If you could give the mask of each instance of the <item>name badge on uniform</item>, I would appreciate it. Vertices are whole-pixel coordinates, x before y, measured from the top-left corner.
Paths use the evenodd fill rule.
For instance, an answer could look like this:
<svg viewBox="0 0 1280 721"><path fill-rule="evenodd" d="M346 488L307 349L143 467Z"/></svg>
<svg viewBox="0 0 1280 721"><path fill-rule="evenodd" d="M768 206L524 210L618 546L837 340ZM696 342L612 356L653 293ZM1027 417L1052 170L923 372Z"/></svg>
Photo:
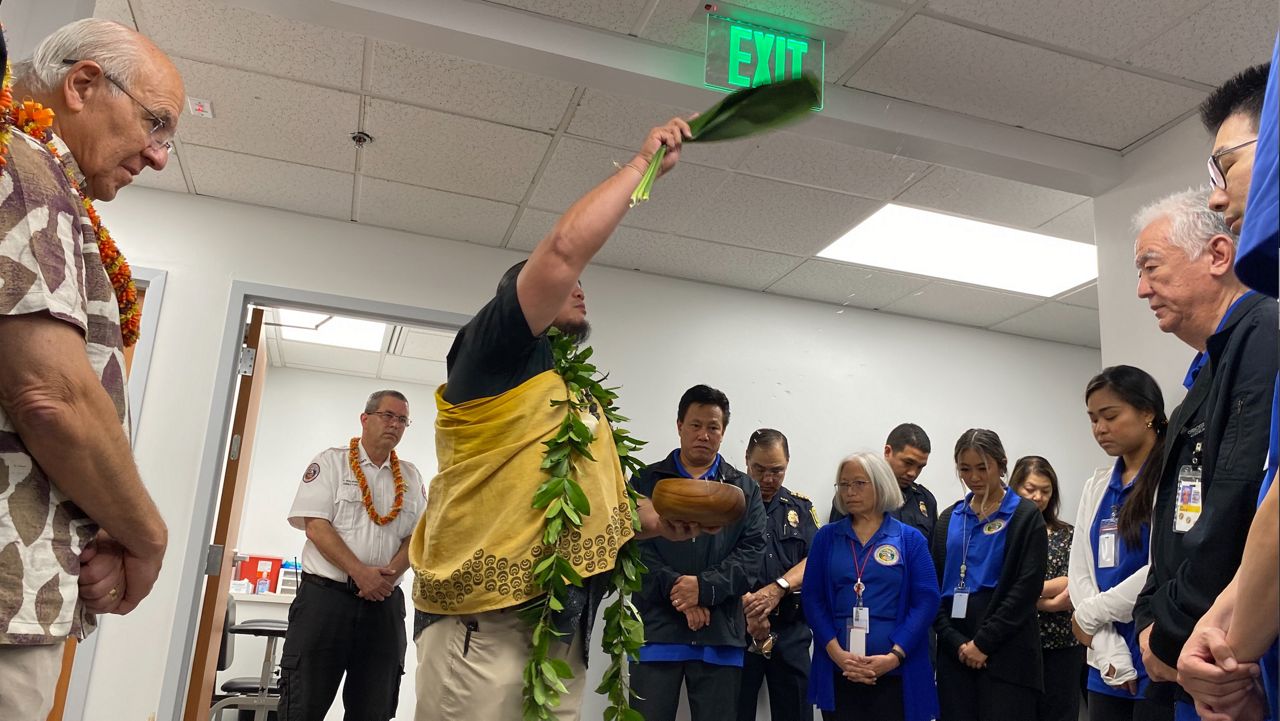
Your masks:
<svg viewBox="0 0 1280 721"><path fill-rule="evenodd" d="M1202 474L1200 469L1193 466L1182 466L1178 474L1178 481L1175 508L1174 533L1185 533L1191 530L1200 517L1202 509L1202 486L1201 482Z"/></svg>
<svg viewBox="0 0 1280 721"><path fill-rule="evenodd" d="M1098 550L1098 567L1104 569L1116 567L1116 544L1118 525L1118 519L1113 515L1102 520L1099 525Z"/></svg>
<svg viewBox="0 0 1280 721"><path fill-rule="evenodd" d="M954 593L951 614L951 618L961 619L966 617L967 611L967 604L969 596L968 591L958 590Z"/></svg>

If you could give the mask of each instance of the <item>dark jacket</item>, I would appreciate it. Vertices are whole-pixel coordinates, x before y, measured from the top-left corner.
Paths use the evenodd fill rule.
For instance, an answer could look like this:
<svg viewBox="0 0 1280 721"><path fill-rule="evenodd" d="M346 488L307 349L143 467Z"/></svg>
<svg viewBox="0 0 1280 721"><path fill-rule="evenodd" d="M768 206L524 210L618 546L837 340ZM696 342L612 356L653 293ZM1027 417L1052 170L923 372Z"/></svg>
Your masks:
<svg viewBox="0 0 1280 721"><path fill-rule="evenodd" d="M1171 416L1163 460L1162 473L1152 516L1151 568L1134 610L1138 630L1155 623L1150 638L1151 652L1172 667L1196 624L1236 573L1254 513L1268 451L1271 400L1277 371L1277 301L1256 294L1241 301L1222 329L1207 341L1208 360L1187 395ZM1179 475L1183 466L1190 465L1196 444L1201 444L1202 513L1195 525L1186 534L1173 531Z"/></svg>
<svg viewBox="0 0 1280 721"><path fill-rule="evenodd" d="M659 537L639 542L647 569L641 593L634 599L644 622L646 642L746 647L746 627L740 597L756 586L764 543L765 514L758 484L748 476L734 468L722 458L714 480L735 485L742 489L746 498L746 512L743 519L713 535L703 535L689 541L673 542ZM711 611L711 623L695 633L689 629L685 615L671 606L670 593L676 580L683 575L697 576L699 580L699 604ZM632 482L636 492L650 497L657 480L679 476L672 457L646 467Z"/></svg>
<svg viewBox="0 0 1280 721"><path fill-rule="evenodd" d="M968 619L951 619L951 603L942 603L934 623L937 640L937 653L956 657L961 645L971 640L988 658L986 669L993 677L1003 681L1039 690L1043 689L1042 660L1036 604L1042 590L1047 559L1047 533L1042 514L1032 502L1021 498L1005 532L1007 536L1000 577L995 588L982 592L991 594L984 611L979 613L971 597ZM946 550L949 526L957 506L962 500L942 511L931 539L931 549L940 585L946 563ZM971 635L966 628L974 629Z"/></svg>

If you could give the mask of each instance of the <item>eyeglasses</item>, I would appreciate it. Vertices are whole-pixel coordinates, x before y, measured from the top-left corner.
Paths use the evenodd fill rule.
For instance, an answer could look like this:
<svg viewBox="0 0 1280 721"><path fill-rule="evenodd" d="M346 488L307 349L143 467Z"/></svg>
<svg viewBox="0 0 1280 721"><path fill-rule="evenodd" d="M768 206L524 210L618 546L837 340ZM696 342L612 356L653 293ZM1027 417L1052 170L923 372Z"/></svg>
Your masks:
<svg viewBox="0 0 1280 721"><path fill-rule="evenodd" d="M1230 153L1248 146L1257 142L1257 138L1253 139L1229 148L1224 149L1210 155L1208 162L1208 167L1211 185L1215 188L1222 190L1226 190L1226 185L1225 172L1220 163L1220 158Z"/></svg>
<svg viewBox="0 0 1280 721"><path fill-rule="evenodd" d="M381 417L388 424L397 423L407 428L411 425L411 420L406 416L399 415L388 411L377 411L367 414Z"/></svg>
<svg viewBox="0 0 1280 721"><path fill-rule="evenodd" d="M867 490L872 484L870 481L863 481L843 482L843 481L836 484L839 491L843 493L846 493L852 490L856 490L860 492Z"/></svg>
<svg viewBox="0 0 1280 721"><path fill-rule="evenodd" d="M149 117L151 125L149 131L151 148L165 152L171 152L173 145L172 137L164 137L164 131L168 125L167 121L144 104L125 88L123 84L104 71L101 75L139 106ZM63 59L62 64L70 66L75 65L80 60L70 59Z"/></svg>
<svg viewBox="0 0 1280 721"><path fill-rule="evenodd" d="M758 475L762 477L762 478L767 477L779 478L784 476L786 472L786 467L767 467L755 466L751 469Z"/></svg>

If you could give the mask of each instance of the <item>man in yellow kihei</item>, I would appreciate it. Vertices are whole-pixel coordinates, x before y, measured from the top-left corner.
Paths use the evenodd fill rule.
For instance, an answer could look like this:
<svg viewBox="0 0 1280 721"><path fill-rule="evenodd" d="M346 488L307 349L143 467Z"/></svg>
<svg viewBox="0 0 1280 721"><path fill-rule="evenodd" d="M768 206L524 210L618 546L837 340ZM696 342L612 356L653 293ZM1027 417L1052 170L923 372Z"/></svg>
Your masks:
<svg viewBox="0 0 1280 721"><path fill-rule="evenodd" d="M567 411L551 402L567 397L566 383L557 373L547 331L553 327L581 342L589 332L584 294L578 276L625 216L632 193L658 148L667 146L660 170L664 174L677 163L683 140L691 136L687 122L678 118L650 131L638 154L569 208L527 260L506 271L493 297L458 334L447 357L448 381L437 392L437 447L439 474L431 481L428 506L414 533L409 550L414 571L415 637L418 652L416 721L471 719L514 721L522 717L523 670L530 654L531 628L516 612L541 598L532 570L548 551L543 544L544 512L530 503L546 474L541 470L545 441L556 435ZM577 719L581 705L589 635L620 548L635 537L624 475L603 413L582 416L594 434L590 461L579 463L578 480L593 510L567 541L568 557L585 584L570 587L564 609L553 616L553 627L564 634L552 654L568 663L573 673L554 713L557 719ZM640 500L641 535L687 540L700 530L661 521L646 500Z"/></svg>

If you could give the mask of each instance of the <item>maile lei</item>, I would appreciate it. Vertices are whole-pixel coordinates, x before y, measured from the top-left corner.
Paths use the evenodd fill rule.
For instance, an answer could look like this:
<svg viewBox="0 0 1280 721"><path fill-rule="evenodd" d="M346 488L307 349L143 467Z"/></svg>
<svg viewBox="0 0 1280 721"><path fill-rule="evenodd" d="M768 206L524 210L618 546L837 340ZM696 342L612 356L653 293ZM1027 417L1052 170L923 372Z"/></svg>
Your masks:
<svg viewBox="0 0 1280 721"><path fill-rule="evenodd" d="M41 142L63 168L72 187L77 194L93 229L102 264L112 283L118 307L121 332L125 348L134 345L138 339L141 315L141 303L132 276L131 269L101 221L91 200L82 190L79 181L63 158L51 130L54 118L53 111L30 99L14 106L12 94L11 69L6 61L0 95L0 169L7 163L6 157L14 128Z"/></svg>
<svg viewBox="0 0 1280 721"><path fill-rule="evenodd" d="M523 718L527 721L549 719L567 689L563 681L573 676L567 662L550 656L551 645L560 634L552 625L553 614L563 610L569 585L582 586L583 580L563 553L568 536L582 527L582 517L591 513L589 502L577 480L577 467L582 461L595 462L589 448L595 436L580 417L598 405L609 424L624 474L633 475L644 467L632 453L645 445L618 425L629 420L618 413L616 388L605 388L597 368L588 362L593 349L578 347L572 338L553 328L548 332L557 373L565 383L568 391L566 400L552 402L566 411L557 435L544 443L546 449L541 467L547 476L533 497L533 507L546 510L542 541L554 551L535 566L532 580L543 596L528 612L533 623L531 656L524 670ZM604 721L642 721L642 715L630 706L631 693L626 659L635 659L644 641L642 620L630 597L640 590L644 567L636 543L626 543L621 546L608 584L618 597L605 609L602 645L610 660L596 691L607 696L609 703L603 714ZM637 494L627 487L633 529L641 530L636 506Z"/></svg>

